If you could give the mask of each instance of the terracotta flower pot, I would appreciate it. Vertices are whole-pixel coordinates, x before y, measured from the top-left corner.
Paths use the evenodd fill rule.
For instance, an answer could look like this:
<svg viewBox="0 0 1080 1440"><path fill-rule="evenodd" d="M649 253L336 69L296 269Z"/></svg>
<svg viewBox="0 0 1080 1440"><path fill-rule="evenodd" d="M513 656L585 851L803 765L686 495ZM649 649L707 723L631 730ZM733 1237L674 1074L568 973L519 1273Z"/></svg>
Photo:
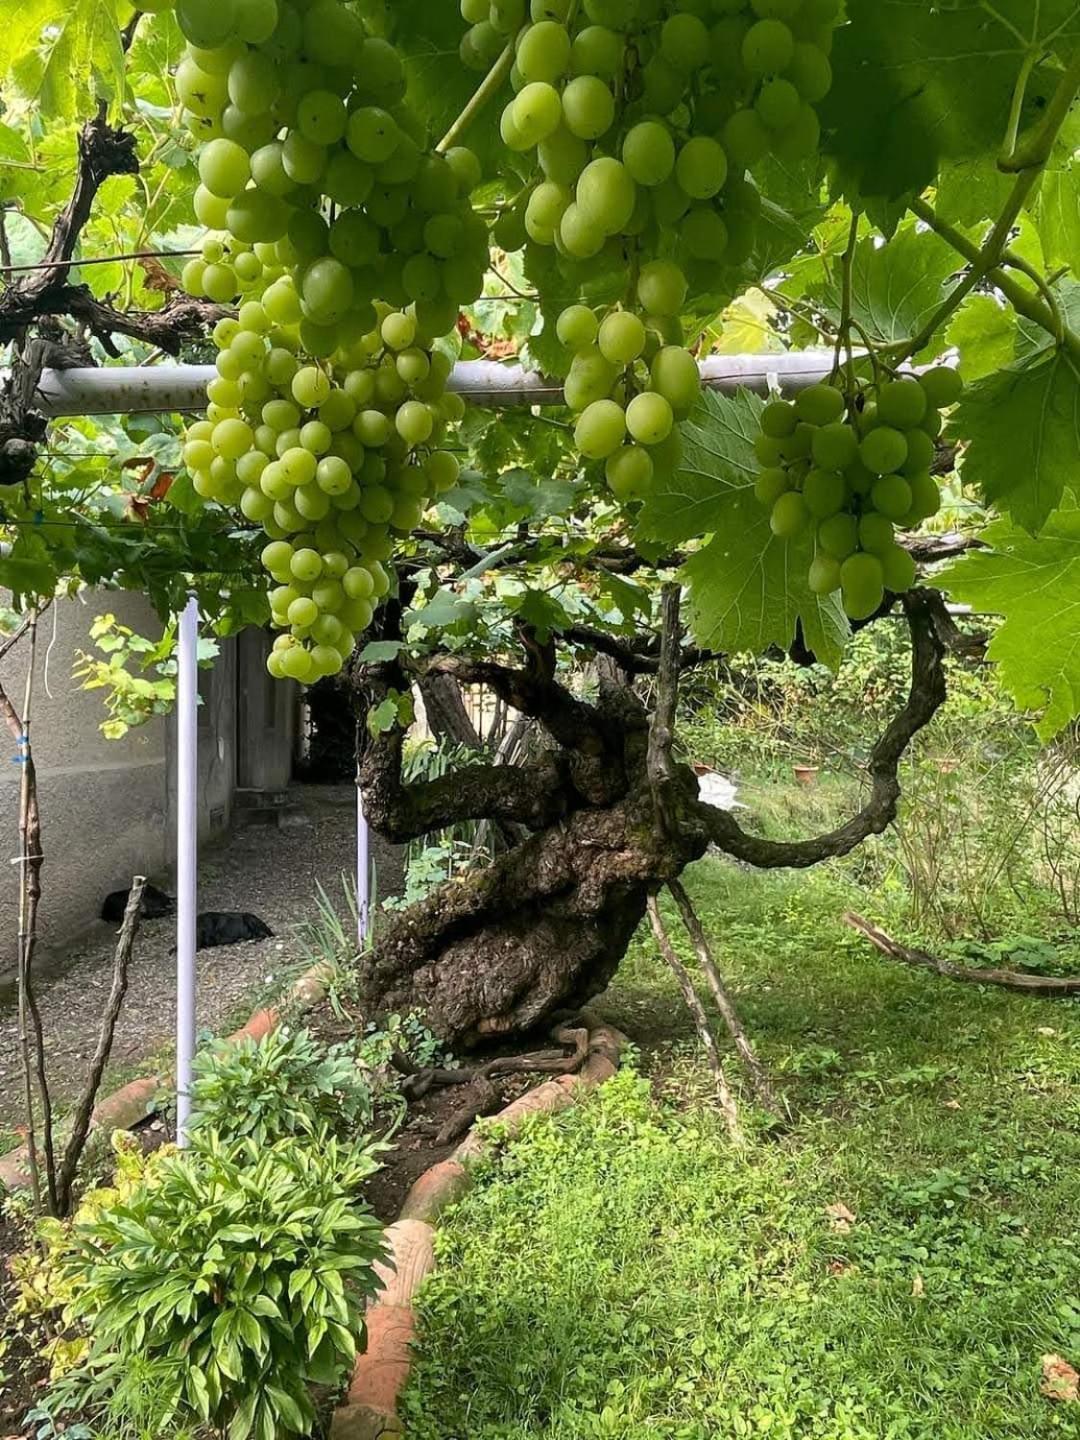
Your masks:
<svg viewBox="0 0 1080 1440"><path fill-rule="evenodd" d="M794 765L794 773L797 783L804 786L811 786L817 783L819 772L819 767L806 764Z"/></svg>

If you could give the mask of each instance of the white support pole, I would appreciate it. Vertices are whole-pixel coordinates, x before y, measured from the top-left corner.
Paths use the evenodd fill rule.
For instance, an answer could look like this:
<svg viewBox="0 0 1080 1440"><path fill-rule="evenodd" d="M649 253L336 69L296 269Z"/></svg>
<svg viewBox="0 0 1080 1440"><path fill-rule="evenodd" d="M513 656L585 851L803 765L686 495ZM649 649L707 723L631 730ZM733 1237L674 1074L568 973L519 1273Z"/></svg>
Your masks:
<svg viewBox="0 0 1080 1440"><path fill-rule="evenodd" d="M198 603L192 595L180 617L178 644L177 726L177 953L176 1066L177 1102L177 1144L182 1148L186 1145L190 1111L190 1090L196 1034L197 799Z"/></svg>
<svg viewBox="0 0 1080 1440"><path fill-rule="evenodd" d="M356 788L357 809L356 814L356 888L358 943L360 951L364 950L369 933L370 923L370 835L369 826L364 812L362 792L358 776Z"/></svg>
<svg viewBox="0 0 1080 1440"><path fill-rule="evenodd" d="M205 386L217 373L213 366L161 365L150 367L108 367L42 371L35 403L45 415L54 416L200 410L206 408ZM834 365L834 351L821 349L770 354L707 357L699 365L705 386L729 394L741 387L765 394L770 376L775 376L784 392L795 392L828 377ZM447 387L472 403L491 408L562 404L562 387L558 381L515 365L480 360L457 363L450 377Z"/></svg>

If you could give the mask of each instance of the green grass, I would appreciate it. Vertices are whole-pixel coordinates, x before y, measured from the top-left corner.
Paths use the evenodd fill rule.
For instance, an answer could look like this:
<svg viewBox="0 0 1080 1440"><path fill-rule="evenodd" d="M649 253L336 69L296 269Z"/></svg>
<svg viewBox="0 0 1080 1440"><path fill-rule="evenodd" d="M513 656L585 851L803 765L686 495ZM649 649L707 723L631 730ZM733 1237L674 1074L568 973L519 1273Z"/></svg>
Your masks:
<svg viewBox="0 0 1080 1440"><path fill-rule="evenodd" d="M440 1270L421 1293L418 1357L406 1399L409 1440L716 1440L765 1434L785 1440L1032 1440L1080 1436L1080 1406L1053 1404L1039 1395L1040 1357L1058 1351L1080 1367L1080 1008L958 985L882 960L837 920L850 896L837 876L755 876L707 859L688 878L748 1028L789 1096L796 1115L787 1133L734 1151L712 1106L707 1077L672 983L642 935L605 1000L605 1011L646 1040L639 1073L625 1072L585 1106L534 1126L495 1163L439 1232ZM856 1217L839 1229L826 1211L840 1203Z"/></svg>

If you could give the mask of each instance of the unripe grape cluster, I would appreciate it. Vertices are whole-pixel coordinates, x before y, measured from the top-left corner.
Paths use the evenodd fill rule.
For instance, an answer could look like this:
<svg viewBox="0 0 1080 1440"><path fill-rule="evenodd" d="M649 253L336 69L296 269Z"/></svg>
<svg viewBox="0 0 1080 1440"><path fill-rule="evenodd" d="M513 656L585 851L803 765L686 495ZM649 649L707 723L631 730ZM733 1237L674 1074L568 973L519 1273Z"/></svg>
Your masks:
<svg viewBox="0 0 1080 1440"><path fill-rule="evenodd" d="M793 161L814 155L821 133L814 106L831 88L830 53L840 0L562 0L461 0L462 15L472 24L461 46L465 61L488 66L510 40L514 43L513 95L500 116L501 139L510 151L535 157L536 173L523 195L500 216L493 235L502 248L554 247L570 291L599 266L627 274L626 292L619 307L596 313L577 303L558 319L558 337L573 356L564 398L577 413L577 442L585 458L604 461L608 483L621 500L641 497L679 461L676 422L691 410L699 388L695 363L683 348L682 316L689 297L718 290L718 269L740 266L751 255L762 198L747 173L769 154Z"/></svg>
<svg viewBox="0 0 1080 1440"><path fill-rule="evenodd" d="M889 378L849 395L833 384L817 384L801 392L792 403L776 398L763 408L755 449L761 468L754 487L758 500L769 509L773 534L786 541L813 530L815 554L808 573L811 591L822 596L840 591L847 616L862 621L880 608L886 592L903 593L913 586L916 570L910 554L896 542L896 530L913 528L939 511L941 500L939 486L931 470L944 410L959 400L963 384L955 370L939 367L921 375Z"/></svg>
<svg viewBox="0 0 1080 1440"><path fill-rule="evenodd" d="M439 445L463 411L460 397L447 391L451 352L437 342L456 326L461 306L480 296L488 260L488 229L468 200L482 176L475 154L462 146L440 154L427 148L423 128L404 102L406 83L401 57L341 0L175 0L176 19L189 45L175 76L190 130L200 141L196 218L212 232L182 274L190 293L239 307L215 329L217 377L209 384L207 416L188 430L183 454L197 493L263 527L273 623L282 630L267 664L272 674L308 681L339 671L392 581L388 568L395 537L415 529L431 500L458 477L457 458Z"/></svg>

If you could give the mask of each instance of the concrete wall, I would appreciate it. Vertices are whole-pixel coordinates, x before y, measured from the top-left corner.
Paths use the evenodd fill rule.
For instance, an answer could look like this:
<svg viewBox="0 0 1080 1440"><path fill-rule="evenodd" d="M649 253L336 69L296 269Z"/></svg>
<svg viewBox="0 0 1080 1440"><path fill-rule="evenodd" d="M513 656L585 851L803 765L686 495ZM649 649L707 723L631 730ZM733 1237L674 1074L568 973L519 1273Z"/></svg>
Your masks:
<svg viewBox="0 0 1080 1440"><path fill-rule="evenodd" d="M144 597L124 592L88 592L82 599L57 601L40 621L31 728L41 803L44 862L39 930L43 947L59 946L81 934L96 915L106 892L127 885L134 873L160 873L167 864L166 723L157 719L132 731L122 741L106 741L98 727L105 714L100 693L82 691L71 675L76 650L91 650L87 632L95 616L109 612L142 634L157 635L161 628ZM17 853L19 767L11 762L16 747L5 727L0 733L0 974L15 966L17 938L17 869L7 861ZM4 688L21 711L29 649L25 639L0 662Z"/></svg>
<svg viewBox="0 0 1080 1440"><path fill-rule="evenodd" d="M265 669L273 638L268 631L250 628L240 632L236 639L237 741L237 784L240 788L268 791L285 789L291 778L297 737L298 689L294 682L273 680Z"/></svg>

